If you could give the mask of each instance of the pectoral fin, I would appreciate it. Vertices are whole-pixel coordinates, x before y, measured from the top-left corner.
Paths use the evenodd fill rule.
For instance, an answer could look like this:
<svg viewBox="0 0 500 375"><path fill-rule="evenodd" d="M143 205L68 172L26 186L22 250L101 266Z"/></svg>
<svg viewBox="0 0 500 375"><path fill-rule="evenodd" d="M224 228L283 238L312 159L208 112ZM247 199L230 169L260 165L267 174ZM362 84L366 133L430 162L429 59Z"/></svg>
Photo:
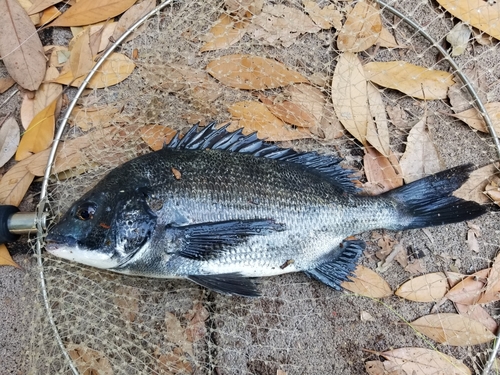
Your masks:
<svg viewBox="0 0 500 375"><path fill-rule="evenodd" d="M348 276L352 275L352 272L356 267L358 260L362 254L366 246L365 242L360 240L353 240L349 241L344 241L340 246L341 250L340 254L327 260L315 268L304 272L310 276L337 290L341 290L341 283L348 280ZM334 252L338 254L338 249Z"/></svg>
<svg viewBox="0 0 500 375"><path fill-rule="evenodd" d="M169 225L166 229L173 240L180 242L180 250L177 254L188 259L201 260L207 260L217 256L222 252L234 246L246 241L249 236L256 235L265 235L275 231L281 231L285 229L285 225L277 223L272 220L263 219L265 220L255 219L257 220L238 220L215 222L209 222L184 226L179 226Z"/></svg>
<svg viewBox="0 0 500 375"><path fill-rule="evenodd" d="M238 273L225 273L227 274L209 275L190 275L186 278L202 286L220 293L248 297L258 297L260 294L254 282L250 279L244 277Z"/></svg>

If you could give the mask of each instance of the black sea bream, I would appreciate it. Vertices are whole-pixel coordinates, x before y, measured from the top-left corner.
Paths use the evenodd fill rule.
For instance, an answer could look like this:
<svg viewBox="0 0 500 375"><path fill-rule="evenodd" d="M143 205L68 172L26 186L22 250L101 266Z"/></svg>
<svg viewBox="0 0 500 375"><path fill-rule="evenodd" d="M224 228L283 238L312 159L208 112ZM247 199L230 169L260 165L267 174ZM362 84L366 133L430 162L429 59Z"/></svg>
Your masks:
<svg viewBox="0 0 500 375"><path fill-rule="evenodd" d="M471 165L456 167L425 178L378 196L361 196L350 178L352 171L341 168L339 159L314 153L300 153L261 141L255 134L245 136L239 131L231 133L224 128L216 129L212 123L201 131L195 126L181 139L177 136L161 150L138 157L114 169L92 189L76 202L48 234L46 248L51 254L88 265L130 275L160 278L186 278L218 292L247 296L258 296L258 291L252 278L301 271L335 289L351 274L365 247L364 241L346 239L358 233L380 228L403 230L457 222L472 219L484 213L487 209L476 203L462 200L451 195L469 176Z"/></svg>

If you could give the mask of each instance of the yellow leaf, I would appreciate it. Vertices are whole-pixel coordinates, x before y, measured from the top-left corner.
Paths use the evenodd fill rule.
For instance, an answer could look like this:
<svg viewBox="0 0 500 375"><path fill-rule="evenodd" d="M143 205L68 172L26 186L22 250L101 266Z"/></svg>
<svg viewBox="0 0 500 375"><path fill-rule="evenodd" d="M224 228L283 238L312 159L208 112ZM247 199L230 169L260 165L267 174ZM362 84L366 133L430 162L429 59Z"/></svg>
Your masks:
<svg viewBox="0 0 500 375"><path fill-rule="evenodd" d="M161 125L148 125L140 128L140 133L141 137L148 145L152 150L156 151L161 149L164 144L168 144L170 142L177 132L171 128Z"/></svg>
<svg viewBox="0 0 500 375"><path fill-rule="evenodd" d="M446 9L450 13L464 22L473 26L483 31L497 39L500 39L500 3L495 1L491 2L482 0L438 0L438 3Z"/></svg>
<svg viewBox="0 0 500 375"><path fill-rule="evenodd" d="M448 313L442 313L440 314L433 314L424 316L412 322L411 326L421 333L440 343L455 346L464 346L475 345L488 342L495 339L495 335L480 323L470 318L458 314Z"/></svg>
<svg viewBox="0 0 500 375"><path fill-rule="evenodd" d="M475 107L455 114L449 114L449 115L457 118L464 122L471 127L482 132L487 133L489 132L487 128L483 118ZM490 117L497 135L500 135L500 102L493 102L489 103L486 103L485 106L486 111Z"/></svg>
<svg viewBox="0 0 500 375"><path fill-rule="evenodd" d="M420 348L414 347L396 349L380 353L384 357L391 363L384 362L384 368L388 371L398 370L405 374L428 374L465 375L470 375L471 371L460 361L452 357L433 349Z"/></svg>
<svg viewBox="0 0 500 375"><path fill-rule="evenodd" d="M359 52L364 51L375 44L379 37L382 29L382 24L380 16L380 11L373 5L363 0L360 0L354 7L348 15L345 23L340 31L337 41L337 45L340 51Z"/></svg>
<svg viewBox="0 0 500 375"><path fill-rule="evenodd" d="M22 160L33 154L47 149L50 145L54 137L55 119L55 111L57 103L57 100L55 100L36 115L31 122L28 128L22 137L15 157L16 160Z"/></svg>
<svg viewBox="0 0 500 375"><path fill-rule="evenodd" d="M248 101L243 101L231 105L228 109L232 116L236 122L231 124L228 130L232 131L243 127L243 134L249 134L253 132L258 132L258 137L270 141L282 141L307 138L311 137L310 133L300 128L296 129L287 128L284 123L270 112L264 104L258 102Z"/></svg>
<svg viewBox="0 0 500 375"><path fill-rule="evenodd" d="M200 49L200 52L205 52L207 51L224 49L238 42L243 37L246 32L246 27L250 24L248 20L239 21L224 13L223 13L211 28L207 36L207 40Z"/></svg>
<svg viewBox="0 0 500 375"><path fill-rule="evenodd" d="M0 55L10 76L21 86L27 90L33 91L37 89L45 76L46 64L44 52L42 44L35 28L30 18L17 0L2 0L0 4Z"/></svg>
<svg viewBox="0 0 500 375"><path fill-rule="evenodd" d="M71 69L71 73L73 77L77 78L87 74L91 70L94 65L94 62L90 45L90 28L86 28L86 29L75 37L73 43L70 43L70 50L71 54L69 58L69 64Z"/></svg>
<svg viewBox="0 0 500 375"><path fill-rule="evenodd" d="M0 266L12 266L20 269L21 268L12 258L5 244L0 244Z"/></svg>
<svg viewBox="0 0 500 375"><path fill-rule="evenodd" d="M436 272L422 275L409 280L402 285L396 290L395 294L400 297L410 300L420 302L431 302L439 300L444 297L448 289L448 282L445 274L441 272Z"/></svg>
<svg viewBox="0 0 500 375"><path fill-rule="evenodd" d="M388 284L380 275L366 267L359 265L354 272L354 276L350 277L351 281L346 281L341 284L343 288L360 295L375 298L383 298L392 295L392 290Z"/></svg>
<svg viewBox="0 0 500 375"><path fill-rule="evenodd" d="M92 0L81 0L72 6L51 24L49 26L83 26L103 21L116 16L122 13L132 6L137 0L102 0L98 1Z"/></svg>
<svg viewBox="0 0 500 375"><path fill-rule="evenodd" d="M443 71L430 69L421 67L402 61L392 61L388 62L372 62L365 65L364 69L367 79L381 86L398 90L408 95L416 98L429 100L440 99L445 99L447 96L448 88L454 83L452 74Z"/></svg>
<svg viewBox="0 0 500 375"><path fill-rule="evenodd" d="M378 151L385 156L389 156L391 152L389 145L390 141L389 136L388 123L385 108L380 91L369 82L367 84L367 91L370 115L368 117L368 121L366 135L366 140Z"/></svg>
<svg viewBox="0 0 500 375"><path fill-rule="evenodd" d="M365 173L368 183L364 187L370 195L376 195L393 189L403 185L402 171L396 156L391 152L388 157L384 156L374 148L370 146L365 147L364 165Z"/></svg>
<svg viewBox="0 0 500 375"><path fill-rule="evenodd" d="M0 180L0 204L19 206L25 194L34 178L34 176L27 168L30 162L30 157L12 166L2 177Z"/></svg>
<svg viewBox="0 0 500 375"><path fill-rule="evenodd" d="M368 102L367 85L364 74L363 68L357 56L350 52L344 52L339 58L334 73L332 83L332 100L335 112L339 120L346 129L350 133L364 145L366 142L366 136L369 111Z"/></svg>
<svg viewBox="0 0 500 375"><path fill-rule="evenodd" d="M131 74L135 67L135 64L126 56L120 53L112 53L101 66L99 70L94 75L86 87L94 89L108 87L124 80ZM51 82L53 82L79 87L84 80L84 77L74 78L72 72L70 71L62 74L54 80Z"/></svg>
<svg viewBox="0 0 500 375"><path fill-rule="evenodd" d="M227 86L243 89L252 90L261 90L286 86L295 83L309 82L306 78L299 73L288 68L284 65L274 60L256 56L235 54L236 55L228 55L212 61L207 66L207 72Z"/></svg>

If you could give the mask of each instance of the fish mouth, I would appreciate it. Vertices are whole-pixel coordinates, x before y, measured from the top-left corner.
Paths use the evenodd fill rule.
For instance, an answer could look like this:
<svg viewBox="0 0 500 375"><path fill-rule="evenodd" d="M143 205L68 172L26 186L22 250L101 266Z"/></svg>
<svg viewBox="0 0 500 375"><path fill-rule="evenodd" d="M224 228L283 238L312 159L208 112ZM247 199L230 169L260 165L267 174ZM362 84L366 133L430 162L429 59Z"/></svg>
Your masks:
<svg viewBox="0 0 500 375"><path fill-rule="evenodd" d="M77 239L72 236L55 234L50 232L45 239L46 244L45 245L45 249L49 252L56 251L62 247L77 247Z"/></svg>

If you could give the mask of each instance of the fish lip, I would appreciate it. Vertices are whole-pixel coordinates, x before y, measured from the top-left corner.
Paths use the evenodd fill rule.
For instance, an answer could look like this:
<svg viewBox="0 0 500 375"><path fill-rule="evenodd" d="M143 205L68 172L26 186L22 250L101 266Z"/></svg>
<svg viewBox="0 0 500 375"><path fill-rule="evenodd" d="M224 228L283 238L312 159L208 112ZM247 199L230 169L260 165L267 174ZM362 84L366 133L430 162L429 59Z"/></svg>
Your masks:
<svg viewBox="0 0 500 375"><path fill-rule="evenodd" d="M56 250L62 246L67 246L72 247L77 246L77 240L73 236L56 234L54 233L49 233L45 239L45 247L47 251Z"/></svg>

